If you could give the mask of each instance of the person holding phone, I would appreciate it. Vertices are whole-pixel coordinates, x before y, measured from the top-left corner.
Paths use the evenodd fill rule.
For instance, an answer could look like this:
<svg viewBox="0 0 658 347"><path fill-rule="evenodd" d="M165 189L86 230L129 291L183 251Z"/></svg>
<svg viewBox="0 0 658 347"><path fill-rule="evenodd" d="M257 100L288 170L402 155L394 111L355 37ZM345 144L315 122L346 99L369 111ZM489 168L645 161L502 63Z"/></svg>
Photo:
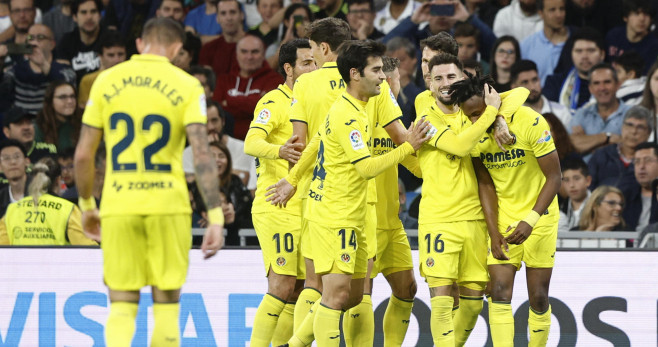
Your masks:
<svg viewBox="0 0 658 347"><path fill-rule="evenodd" d="M361 40L369 39L374 40L378 40L385 35L374 27L375 12L374 11L374 0L347 0L348 8L347 20L352 31L352 37Z"/></svg>

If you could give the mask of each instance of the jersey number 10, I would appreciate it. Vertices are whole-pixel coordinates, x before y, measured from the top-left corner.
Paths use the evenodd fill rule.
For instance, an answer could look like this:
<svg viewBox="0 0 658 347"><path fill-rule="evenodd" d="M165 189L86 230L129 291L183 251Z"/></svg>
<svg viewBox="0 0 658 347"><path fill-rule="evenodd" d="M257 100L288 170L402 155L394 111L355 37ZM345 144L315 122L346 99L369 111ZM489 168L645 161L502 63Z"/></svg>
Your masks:
<svg viewBox="0 0 658 347"><path fill-rule="evenodd" d="M142 131L149 131L153 124L157 123L161 125L162 133L160 137L152 143L144 148L143 153L144 170L154 172L171 172L171 164L161 164L153 163L151 157L166 146L169 140L171 127L168 119L160 115L155 115L151 114L144 117L141 128ZM133 119L130 115L123 113L113 113L110 118L110 130L116 130L120 121L124 122L126 127L126 135L117 143L111 148L112 165L113 171L137 171L137 163L133 162L124 162L120 163L118 160L119 155L129 147L134 140L136 130Z"/></svg>

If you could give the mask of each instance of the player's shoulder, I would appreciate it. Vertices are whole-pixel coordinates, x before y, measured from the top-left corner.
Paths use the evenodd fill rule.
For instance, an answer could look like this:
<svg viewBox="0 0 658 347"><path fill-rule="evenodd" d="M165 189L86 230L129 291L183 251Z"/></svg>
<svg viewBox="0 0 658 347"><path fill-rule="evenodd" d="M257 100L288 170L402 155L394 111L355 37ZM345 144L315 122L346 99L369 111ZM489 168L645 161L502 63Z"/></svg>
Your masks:
<svg viewBox="0 0 658 347"><path fill-rule="evenodd" d="M425 90L417 95L415 101L415 105L419 105L424 102L425 102L429 99L434 99L431 91L429 90Z"/></svg>
<svg viewBox="0 0 658 347"><path fill-rule="evenodd" d="M290 106L291 94L289 91L284 90L280 84L278 87L270 91L263 95L263 97L259 100L258 105L260 106L275 105L279 106L281 104L288 106Z"/></svg>
<svg viewBox="0 0 658 347"><path fill-rule="evenodd" d="M515 125L525 127L532 127L540 125L547 124L543 116L531 108L526 106L521 106L514 114L511 120L512 124Z"/></svg>

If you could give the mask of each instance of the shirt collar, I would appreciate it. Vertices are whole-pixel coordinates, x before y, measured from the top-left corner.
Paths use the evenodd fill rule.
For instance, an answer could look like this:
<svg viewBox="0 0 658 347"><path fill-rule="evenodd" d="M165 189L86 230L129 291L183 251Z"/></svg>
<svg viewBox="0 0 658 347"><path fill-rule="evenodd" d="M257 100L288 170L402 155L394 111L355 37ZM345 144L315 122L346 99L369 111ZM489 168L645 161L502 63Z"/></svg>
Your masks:
<svg viewBox="0 0 658 347"><path fill-rule="evenodd" d="M347 91L343 93L343 97L354 106L356 107L358 111L365 111L365 106L368 103L357 99L352 96L347 92Z"/></svg>

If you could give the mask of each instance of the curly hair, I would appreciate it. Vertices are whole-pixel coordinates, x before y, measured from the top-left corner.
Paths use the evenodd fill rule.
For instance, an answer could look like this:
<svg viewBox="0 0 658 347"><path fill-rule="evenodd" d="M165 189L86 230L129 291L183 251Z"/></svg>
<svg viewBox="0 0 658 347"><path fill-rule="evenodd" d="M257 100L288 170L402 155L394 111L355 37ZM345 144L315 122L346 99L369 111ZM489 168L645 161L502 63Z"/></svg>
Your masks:
<svg viewBox="0 0 658 347"><path fill-rule="evenodd" d="M451 100L453 104L461 104L474 96L480 96L484 97L484 90L485 84L493 85L494 81L491 75L482 76L478 73L473 75L464 70L464 74L469 77L454 83L450 86Z"/></svg>

